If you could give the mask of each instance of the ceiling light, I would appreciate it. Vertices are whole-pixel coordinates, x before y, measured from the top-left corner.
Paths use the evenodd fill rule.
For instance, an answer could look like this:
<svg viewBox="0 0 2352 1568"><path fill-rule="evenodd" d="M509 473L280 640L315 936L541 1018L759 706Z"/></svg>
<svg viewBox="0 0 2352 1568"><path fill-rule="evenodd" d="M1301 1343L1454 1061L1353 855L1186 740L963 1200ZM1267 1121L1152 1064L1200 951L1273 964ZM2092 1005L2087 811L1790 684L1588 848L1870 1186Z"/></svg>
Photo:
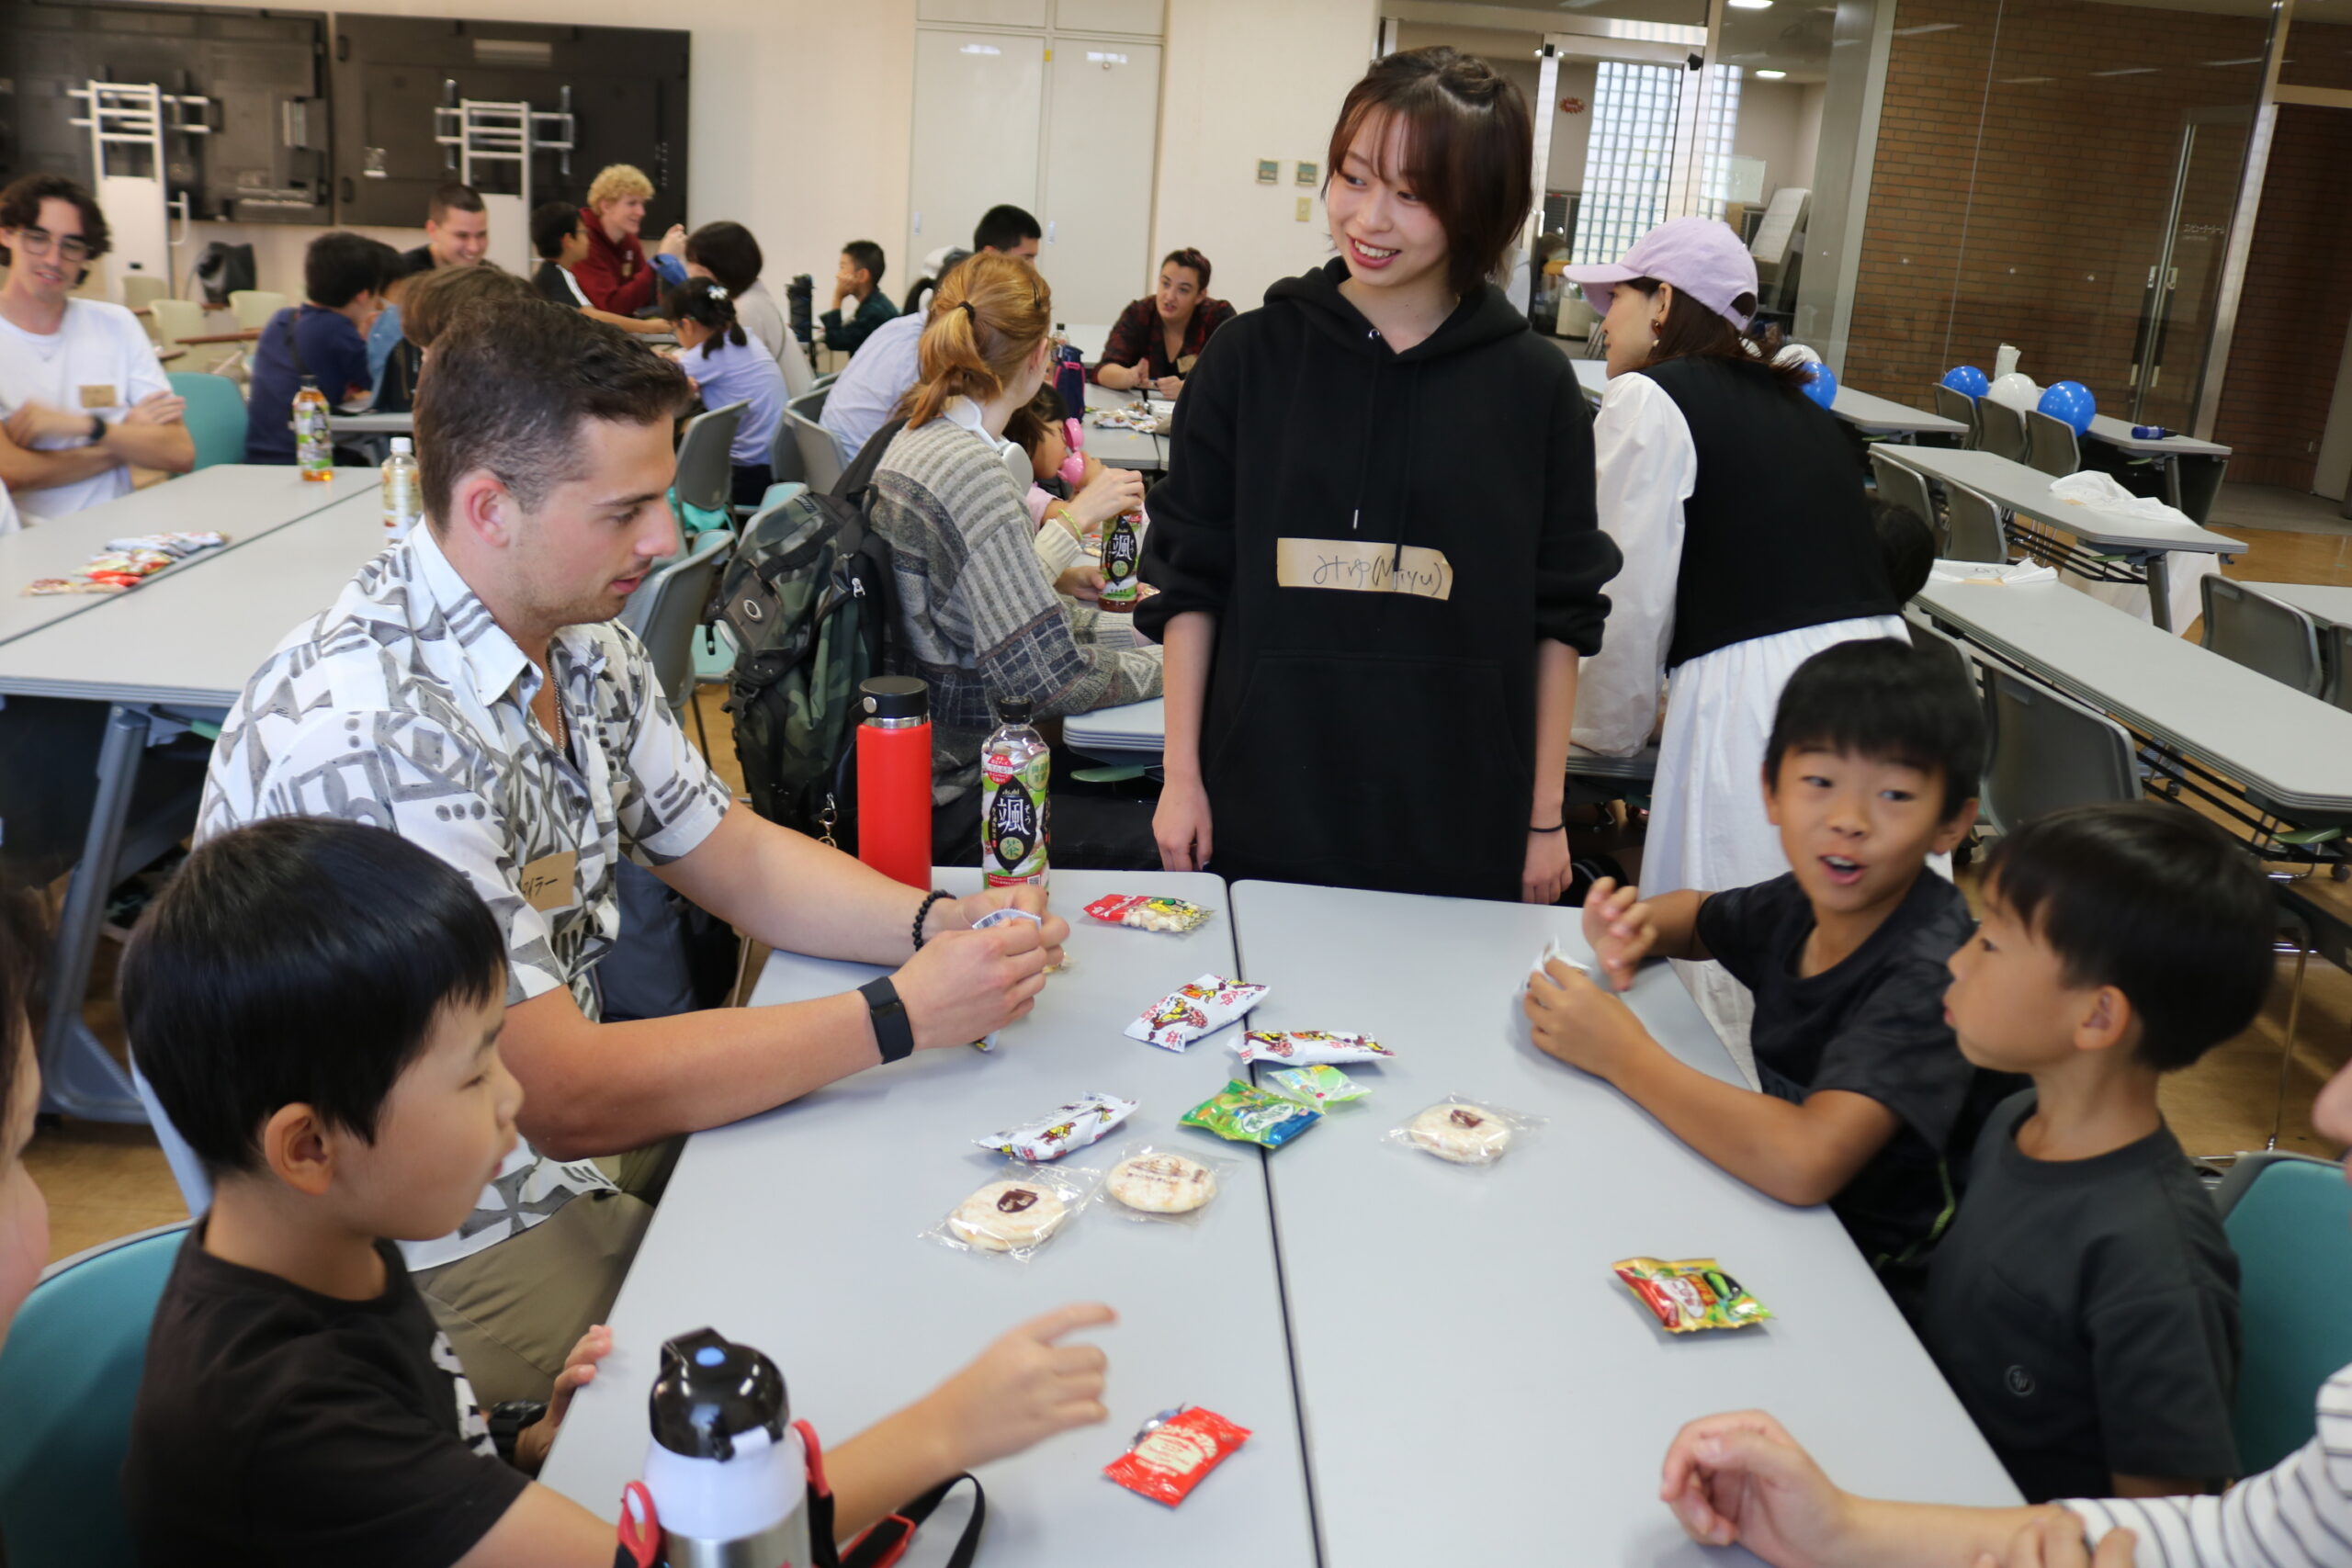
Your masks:
<svg viewBox="0 0 2352 1568"><path fill-rule="evenodd" d="M1780 80L1784 79L1787 73L1783 71L1771 69L1758 69L1752 73L1757 77L1763 80Z"/></svg>
<svg viewBox="0 0 2352 1568"><path fill-rule="evenodd" d="M1894 29L1893 36L1901 37L1911 37L1947 30L1956 30L1962 24L1952 22L1939 22Z"/></svg>
<svg viewBox="0 0 2352 1568"><path fill-rule="evenodd" d="M1773 0L1728 0L1732 8L1749 10L1770 9Z"/></svg>

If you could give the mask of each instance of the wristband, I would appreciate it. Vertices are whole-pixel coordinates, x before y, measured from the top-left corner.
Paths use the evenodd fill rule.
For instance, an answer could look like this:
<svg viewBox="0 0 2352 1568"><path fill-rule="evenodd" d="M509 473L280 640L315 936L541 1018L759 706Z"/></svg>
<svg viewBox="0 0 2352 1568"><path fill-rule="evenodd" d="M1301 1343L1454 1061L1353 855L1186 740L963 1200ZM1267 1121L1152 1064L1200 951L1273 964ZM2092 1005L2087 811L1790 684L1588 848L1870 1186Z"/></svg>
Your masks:
<svg viewBox="0 0 2352 1568"><path fill-rule="evenodd" d="M883 976L857 988L867 1003L882 1061L887 1064L905 1059L915 1049L911 1022L891 979Z"/></svg>
<svg viewBox="0 0 2352 1568"><path fill-rule="evenodd" d="M952 899L954 896L944 890L933 889L919 907L911 928L911 948L919 952L924 944L923 928L933 907L941 902Z"/></svg>
<svg viewBox="0 0 2352 1568"><path fill-rule="evenodd" d="M92 413L88 440L93 445L102 443L109 427L103 416Z"/></svg>
<svg viewBox="0 0 2352 1568"><path fill-rule="evenodd" d="M1528 830L1531 834L1547 834L1563 831L1566 825L1564 819L1561 823L1549 827L1539 827L1531 825Z"/></svg>
<svg viewBox="0 0 2352 1568"><path fill-rule="evenodd" d="M518 1400L501 1402L492 1406L485 1416L485 1422L499 1457L510 1465L514 1464L519 1438L524 1429L544 1418L548 1407L544 1402Z"/></svg>

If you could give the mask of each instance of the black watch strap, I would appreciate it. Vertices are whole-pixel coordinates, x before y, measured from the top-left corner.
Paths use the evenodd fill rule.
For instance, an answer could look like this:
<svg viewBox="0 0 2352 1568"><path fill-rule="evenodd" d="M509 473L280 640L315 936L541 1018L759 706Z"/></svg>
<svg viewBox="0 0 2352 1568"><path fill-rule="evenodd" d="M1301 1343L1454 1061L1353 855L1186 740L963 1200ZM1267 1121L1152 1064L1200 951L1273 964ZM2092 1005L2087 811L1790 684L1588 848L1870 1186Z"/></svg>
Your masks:
<svg viewBox="0 0 2352 1568"><path fill-rule="evenodd" d="M92 413L89 434L89 441L94 444L103 441L109 427L102 415Z"/></svg>
<svg viewBox="0 0 2352 1568"><path fill-rule="evenodd" d="M883 976L857 988L868 1005L882 1061L891 1063L905 1059L914 1050L914 1040L910 1020L891 979Z"/></svg>
<svg viewBox="0 0 2352 1568"><path fill-rule="evenodd" d="M511 1465L514 1462L519 1438L524 1429L537 1423L545 1416L548 1407L544 1402L518 1400L497 1403L486 1413L486 1423L499 1457Z"/></svg>

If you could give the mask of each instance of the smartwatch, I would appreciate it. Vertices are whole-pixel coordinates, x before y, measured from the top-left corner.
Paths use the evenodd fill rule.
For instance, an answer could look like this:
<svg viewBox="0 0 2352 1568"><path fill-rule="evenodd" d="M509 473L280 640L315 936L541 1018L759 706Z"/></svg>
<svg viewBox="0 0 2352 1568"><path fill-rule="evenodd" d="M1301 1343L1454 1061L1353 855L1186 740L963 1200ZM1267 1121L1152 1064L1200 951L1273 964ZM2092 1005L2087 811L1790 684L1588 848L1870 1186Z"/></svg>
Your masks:
<svg viewBox="0 0 2352 1568"><path fill-rule="evenodd" d="M102 442L109 427L103 417L94 413L91 417L89 434L89 439L92 444Z"/></svg>
<svg viewBox="0 0 2352 1568"><path fill-rule="evenodd" d="M857 988L868 1006L882 1060L886 1064L904 1060L915 1049L911 1024L902 1001L889 977L884 976Z"/></svg>
<svg viewBox="0 0 2352 1568"><path fill-rule="evenodd" d="M536 1424L546 1416L548 1405L543 1402L519 1400L497 1403L486 1414L486 1424L499 1457L510 1465L514 1463L519 1438L524 1429Z"/></svg>

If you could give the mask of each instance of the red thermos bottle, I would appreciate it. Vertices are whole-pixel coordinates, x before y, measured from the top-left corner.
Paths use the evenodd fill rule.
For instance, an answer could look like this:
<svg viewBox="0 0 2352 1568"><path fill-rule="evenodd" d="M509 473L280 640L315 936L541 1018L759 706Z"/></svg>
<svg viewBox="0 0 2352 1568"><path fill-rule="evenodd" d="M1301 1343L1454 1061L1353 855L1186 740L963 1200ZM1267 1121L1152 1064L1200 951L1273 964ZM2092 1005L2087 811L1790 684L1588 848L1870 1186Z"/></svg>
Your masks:
<svg viewBox="0 0 2352 1568"><path fill-rule="evenodd" d="M926 682L909 676L881 676L865 681L860 685L864 718L856 731L858 859L893 879L920 889L932 886L932 738Z"/></svg>

